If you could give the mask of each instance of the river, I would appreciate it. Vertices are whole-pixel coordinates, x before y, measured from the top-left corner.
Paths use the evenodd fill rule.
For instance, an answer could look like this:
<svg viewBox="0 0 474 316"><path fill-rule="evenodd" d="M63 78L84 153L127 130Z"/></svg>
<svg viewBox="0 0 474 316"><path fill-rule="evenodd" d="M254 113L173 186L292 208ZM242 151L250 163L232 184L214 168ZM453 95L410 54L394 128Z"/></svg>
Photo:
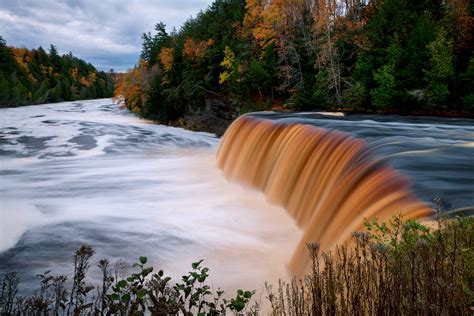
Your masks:
<svg viewBox="0 0 474 316"><path fill-rule="evenodd" d="M153 124L118 107L109 99L103 99L4 109L0 110L0 273L15 270L21 274L20 290L28 294L36 287L35 274L52 269L54 274L72 274L72 252L82 243L91 244L97 252L92 261L90 283L99 275L95 263L102 257L133 263L141 254L148 256L151 264L176 278L189 271L191 262L201 259L210 267L210 280L215 288L219 286L226 290L238 288L261 289L264 281L274 281L280 276L285 276L285 267L302 233L284 209L267 203L263 194L226 180L215 161L219 139L212 134L192 132ZM435 197L441 197L446 209L472 208L474 204L474 121L462 119L421 118L389 116L345 115L338 113L261 113L256 115L280 121L306 123L351 133L355 137L365 139L378 156L386 158L393 167L410 179L413 193L428 203Z"/></svg>

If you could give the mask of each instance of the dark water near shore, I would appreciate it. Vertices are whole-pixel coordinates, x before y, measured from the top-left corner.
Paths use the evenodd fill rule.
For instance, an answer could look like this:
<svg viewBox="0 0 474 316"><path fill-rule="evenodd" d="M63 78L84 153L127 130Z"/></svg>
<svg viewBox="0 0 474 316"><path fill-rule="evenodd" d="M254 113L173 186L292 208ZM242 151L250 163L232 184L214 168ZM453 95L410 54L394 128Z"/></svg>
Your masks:
<svg viewBox="0 0 474 316"><path fill-rule="evenodd" d="M82 243L89 243L98 251L92 263L105 256L115 260L122 258L129 262L141 255L147 255L153 264L178 277L188 270L191 262L203 258L211 268L211 280L215 286L257 288L266 281L285 274L285 266L301 233L283 209L269 205L261 194L226 181L215 165L215 154L219 141L213 134L191 132L153 124L136 118L125 110L120 109L108 99L52 104L0 110L0 274L17 269L22 277L22 291L34 288L35 274L52 268L54 273L71 274L72 252ZM299 122L348 132L367 141L378 156L385 157L400 172L411 179L413 191L423 200L429 202L435 197L440 196L448 209L468 208L474 206L474 120L368 116L306 113L292 114L261 113L256 115L287 122ZM98 271L93 266L90 276L95 277Z"/></svg>

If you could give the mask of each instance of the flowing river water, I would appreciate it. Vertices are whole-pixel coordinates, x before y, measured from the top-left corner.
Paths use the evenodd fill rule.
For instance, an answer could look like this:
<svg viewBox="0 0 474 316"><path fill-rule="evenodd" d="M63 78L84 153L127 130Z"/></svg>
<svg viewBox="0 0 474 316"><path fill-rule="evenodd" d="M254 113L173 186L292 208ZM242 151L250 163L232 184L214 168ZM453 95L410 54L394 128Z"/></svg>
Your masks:
<svg viewBox="0 0 474 316"><path fill-rule="evenodd" d="M215 157L220 140L213 135L157 125L137 118L126 110L119 108L108 99L0 109L0 273L15 270L21 275L20 290L27 292L36 287L35 274L51 269L56 274L72 274L72 252L83 242L92 245L97 253L92 259L91 281L99 275L94 263L103 257L133 263L138 256L147 255L151 264L177 279L189 270L191 262L202 258L210 269L210 280L215 288L219 286L226 290L238 288L260 289L265 281L273 281L286 274L286 267L302 235L291 216L281 207L268 204L263 193L227 181L217 166ZM441 197L446 209L463 209L470 213L474 204L474 120L383 116L345 115L337 113L302 113L294 114L260 113L256 116L287 123L303 123L350 133L354 137L364 139L376 156L386 159L392 167L410 180L410 190L420 199L428 203L435 197Z"/></svg>

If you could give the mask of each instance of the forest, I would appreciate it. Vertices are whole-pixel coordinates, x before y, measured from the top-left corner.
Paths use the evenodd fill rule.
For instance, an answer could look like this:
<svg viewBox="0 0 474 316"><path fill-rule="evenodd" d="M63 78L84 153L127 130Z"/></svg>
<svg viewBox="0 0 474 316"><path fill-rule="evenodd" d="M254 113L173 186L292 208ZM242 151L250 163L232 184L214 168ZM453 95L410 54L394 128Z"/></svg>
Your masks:
<svg viewBox="0 0 474 316"><path fill-rule="evenodd" d="M4 39L0 35L0 107L25 105L89 99L111 97L114 91L114 84L111 74L96 70L94 66L74 56L70 53L60 56L55 46L51 45L48 53L41 47L31 50L24 48L9 47Z"/></svg>
<svg viewBox="0 0 474 316"><path fill-rule="evenodd" d="M116 96L121 98L128 108L142 116L164 123L170 123L188 115L211 112L220 116L241 114L250 111L269 109L294 110L340 110L353 112L474 116L474 4L468 0L304 0L216 0L208 8L187 21L180 29L169 32L163 23L157 23L154 32L143 34L142 53L137 65L126 74L116 90Z"/></svg>

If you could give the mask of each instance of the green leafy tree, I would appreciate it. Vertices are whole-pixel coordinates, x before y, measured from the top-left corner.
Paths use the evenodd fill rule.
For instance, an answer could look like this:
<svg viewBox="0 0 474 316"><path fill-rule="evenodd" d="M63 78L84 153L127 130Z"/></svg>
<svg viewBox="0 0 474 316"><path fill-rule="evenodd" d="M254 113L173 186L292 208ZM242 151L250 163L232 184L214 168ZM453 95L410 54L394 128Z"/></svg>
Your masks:
<svg viewBox="0 0 474 316"><path fill-rule="evenodd" d="M374 74L374 79L378 86L371 91L373 105L374 104L377 109L386 109L394 107L394 102L400 94L397 84L397 69L401 55L401 49L396 38L395 41L387 48L388 56L388 62L377 70Z"/></svg>
<svg viewBox="0 0 474 316"><path fill-rule="evenodd" d="M447 109L447 104L446 103L449 93L448 85L455 75L453 62L452 47L452 40L448 39L445 31L442 29L438 31L436 39L427 46L429 58L429 66L424 71L427 84L426 93L426 107L433 109Z"/></svg>

